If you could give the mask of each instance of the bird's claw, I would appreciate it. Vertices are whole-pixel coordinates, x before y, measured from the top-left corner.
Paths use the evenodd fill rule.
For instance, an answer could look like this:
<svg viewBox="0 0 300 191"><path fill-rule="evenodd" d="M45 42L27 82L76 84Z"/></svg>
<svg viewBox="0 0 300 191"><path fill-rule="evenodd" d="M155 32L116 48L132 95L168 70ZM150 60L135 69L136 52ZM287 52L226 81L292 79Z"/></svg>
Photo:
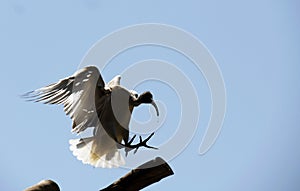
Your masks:
<svg viewBox="0 0 300 191"><path fill-rule="evenodd" d="M147 145L147 143L154 134L154 132L148 136L145 140L144 139L143 141L141 136L139 136L139 143L137 144L132 145L132 143L136 137L136 136L135 134L127 144L126 142L124 146L125 150L126 155L125 153L126 157L130 151L134 149L134 154L136 154L136 153L140 147L144 147L152 149L158 149L158 148L151 146Z"/></svg>

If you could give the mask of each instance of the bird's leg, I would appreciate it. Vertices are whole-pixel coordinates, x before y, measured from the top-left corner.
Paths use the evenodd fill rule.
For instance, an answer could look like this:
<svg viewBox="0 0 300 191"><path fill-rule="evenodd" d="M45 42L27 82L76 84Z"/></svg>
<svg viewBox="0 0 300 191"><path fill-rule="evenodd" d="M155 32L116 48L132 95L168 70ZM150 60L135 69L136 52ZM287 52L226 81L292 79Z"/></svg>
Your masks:
<svg viewBox="0 0 300 191"><path fill-rule="evenodd" d="M129 152L134 149L135 149L134 154L135 154L140 147L144 147L152 149L158 149L155 147L147 145L147 143L154 134L154 132L148 136L145 140L142 140L142 138L140 135L139 138L140 142L137 144L132 144L132 143L134 140L136 136L136 135L133 136L130 141L124 144L120 143L118 144L120 144L125 148L126 156L128 155L128 151Z"/></svg>
<svg viewBox="0 0 300 191"><path fill-rule="evenodd" d="M129 152L133 149L126 146L125 149L125 154L127 158L128 152ZM131 145L131 144L134 140L136 136L135 134L130 140L130 141L125 144L126 145Z"/></svg>

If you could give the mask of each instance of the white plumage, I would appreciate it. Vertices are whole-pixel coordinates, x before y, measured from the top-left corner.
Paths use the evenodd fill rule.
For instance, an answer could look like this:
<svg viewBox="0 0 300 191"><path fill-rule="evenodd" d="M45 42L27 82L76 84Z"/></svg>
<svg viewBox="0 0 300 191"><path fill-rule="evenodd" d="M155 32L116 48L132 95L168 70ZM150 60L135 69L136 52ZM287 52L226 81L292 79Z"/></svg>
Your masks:
<svg viewBox="0 0 300 191"><path fill-rule="evenodd" d="M63 104L65 113L73 120L72 132L79 134L89 128L93 128L93 136L70 140L70 149L77 158L85 164L89 164L96 167L108 168L117 167L125 164L124 157L120 154L120 149L125 148L126 152L134 148L137 149L142 146L150 148L146 143L152 136L152 134L145 140L135 145L131 145L134 138L129 141L129 124L133 108L143 103L148 103L153 105L158 113L158 108L153 100L151 92L146 92L138 96L136 92L132 90L128 90L120 85L120 75L113 78L109 83L105 84L99 71L95 66L88 66L78 71L73 75L58 82L28 93L23 95L31 101L42 102L48 104Z"/></svg>

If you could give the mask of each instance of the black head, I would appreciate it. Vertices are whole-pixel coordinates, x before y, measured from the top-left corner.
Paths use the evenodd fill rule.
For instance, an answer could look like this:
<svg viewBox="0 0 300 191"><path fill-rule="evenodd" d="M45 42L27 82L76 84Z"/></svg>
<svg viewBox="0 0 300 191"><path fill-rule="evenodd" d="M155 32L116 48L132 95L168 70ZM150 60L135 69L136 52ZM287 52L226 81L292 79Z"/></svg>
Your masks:
<svg viewBox="0 0 300 191"><path fill-rule="evenodd" d="M158 108L156 104L153 99L153 95L148 91L143 93L137 98L137 99L133 101L133 105L136 106L138 106L143 103L148 104L154 105L153 106L155 109L158 117L159 113Z"/></svg>
<svg viewBox="0 0 300 191"><path fill-rule="evenodd" d="M152 103L153 99L153 95L148 91L143 93L137 98L137 100L140 104L143 103Z"/></svg>

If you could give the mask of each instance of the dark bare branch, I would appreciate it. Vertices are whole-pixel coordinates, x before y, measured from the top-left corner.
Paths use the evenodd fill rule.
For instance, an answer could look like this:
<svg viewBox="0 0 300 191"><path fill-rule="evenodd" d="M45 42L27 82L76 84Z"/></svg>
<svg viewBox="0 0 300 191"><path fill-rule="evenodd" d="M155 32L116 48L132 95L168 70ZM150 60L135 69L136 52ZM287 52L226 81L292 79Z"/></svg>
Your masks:
<svg viewBox="0 0 300 191"><path fill-rule="evenodd" d="M174 174L172 170L168 164L162 158L158 157L153 160L151 160L138 167L127 174L109 186L99 191L137 191L142 189L152 184L157 182L166 177ZM60 191L59 186L54 181L50 180L44 180L24 190L25 191Z"/></svg>
<svg viewBox="0 0 300 191"><path fill-rule="evenodd" d="M59 187L54 181L50 180L44 180L40 182L35 185L32 186L24 190L25 191L60 191L60 188Z"/></svg>
<svg viewBox="0 0 300 191"><path fill-rule="evenodd" d="M156 182L157 182L166 177L174 174L172 170L168 164L162 158L158 157L157 158L146 163L138 167L127 174L109 186L99 191L137 191L142 189Z"/></svg>

